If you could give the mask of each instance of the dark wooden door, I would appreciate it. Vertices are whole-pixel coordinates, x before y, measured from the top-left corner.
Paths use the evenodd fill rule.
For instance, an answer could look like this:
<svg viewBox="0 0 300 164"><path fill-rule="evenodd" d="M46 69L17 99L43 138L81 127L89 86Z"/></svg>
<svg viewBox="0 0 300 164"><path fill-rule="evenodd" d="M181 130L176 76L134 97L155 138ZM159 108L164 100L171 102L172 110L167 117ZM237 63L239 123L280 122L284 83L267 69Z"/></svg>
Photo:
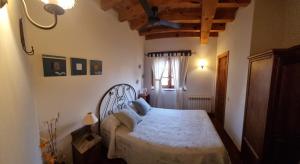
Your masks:
<svg viewBox="0 0 300 164"><path fill-rule="evenodd" d="M215 111L215 115L222 125L223 127L224 123L225 110L226 100L227 80L228 68L228 66L229 52L225 52L224 54L218 56L218 62L217 75L216 92Z"/></svg>

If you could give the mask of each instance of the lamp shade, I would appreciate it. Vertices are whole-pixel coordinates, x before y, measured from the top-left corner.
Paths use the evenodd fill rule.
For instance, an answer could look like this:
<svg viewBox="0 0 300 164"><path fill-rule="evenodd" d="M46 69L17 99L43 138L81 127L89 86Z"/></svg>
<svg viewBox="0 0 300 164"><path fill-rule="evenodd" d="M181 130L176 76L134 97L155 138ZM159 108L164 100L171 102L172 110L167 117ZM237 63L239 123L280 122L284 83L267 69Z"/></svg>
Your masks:
<svg viewBox="0 0 300 164"><path fill-rule="evenodd" d="M202 60L199 60L198 64L200 68L201 66L201 69L205 69L203 68L207 66L207 61L203 59L201 59Z"/></svg>
<svg viewBox="0 0 300 164"><path fill-rule="evenodd" d="M84 118L84 124L87 125L92 125L98 122L98 118L94 115L96 114L90 112L90 113L87 114Z"/></svg>
<svg viewBox="0 0 300 164"><path fill-rule="evenodd" d="M40 0L45 4L53 4L57 5L66 10L66 9L70 9L74 7L75 5L75 0Z"/></svg>

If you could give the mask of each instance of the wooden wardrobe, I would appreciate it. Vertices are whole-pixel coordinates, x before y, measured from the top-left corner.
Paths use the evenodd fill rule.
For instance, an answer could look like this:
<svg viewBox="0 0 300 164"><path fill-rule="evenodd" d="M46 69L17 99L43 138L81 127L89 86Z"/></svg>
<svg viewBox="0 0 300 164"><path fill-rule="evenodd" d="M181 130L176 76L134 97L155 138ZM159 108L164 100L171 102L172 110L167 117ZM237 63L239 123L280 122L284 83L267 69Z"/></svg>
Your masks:
<svg viewBox="0 0 300 164"><path fill-rule="evenodd" d="M289 49L276 49L248 57L250 61L249 67L249 71L246 106L242 146L242 158L244 163L257 164L255 163L278 164L299 164L300 160L300 45Z"/></svg>

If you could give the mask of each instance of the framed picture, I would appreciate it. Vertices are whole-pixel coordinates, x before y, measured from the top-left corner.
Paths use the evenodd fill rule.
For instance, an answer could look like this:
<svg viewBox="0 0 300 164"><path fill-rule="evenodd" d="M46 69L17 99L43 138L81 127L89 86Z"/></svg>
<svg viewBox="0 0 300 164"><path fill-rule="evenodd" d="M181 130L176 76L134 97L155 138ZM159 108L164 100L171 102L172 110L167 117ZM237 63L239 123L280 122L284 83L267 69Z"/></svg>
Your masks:
<svg viewBox="0 0 300 164"><path fill-rule="evenodd" d="M87 73L87 60L85 59L75 58L71 58L71 75L86 75Z"/></svg>
<svg viewBox="0 0 300 164"><path fill-rule="evenodd" d="M43 64L44 75L45 77L58 76L66 76L67 72L66 71L66 59L65 57L57 56L48 55L44 55L42 56Z"/></svg>
<svg viewBox="0 0 300 164"><path fill-rule="evenodd" d="M90 63L90 75L102 75L102 61L96 60L91 60Z"/></svg>

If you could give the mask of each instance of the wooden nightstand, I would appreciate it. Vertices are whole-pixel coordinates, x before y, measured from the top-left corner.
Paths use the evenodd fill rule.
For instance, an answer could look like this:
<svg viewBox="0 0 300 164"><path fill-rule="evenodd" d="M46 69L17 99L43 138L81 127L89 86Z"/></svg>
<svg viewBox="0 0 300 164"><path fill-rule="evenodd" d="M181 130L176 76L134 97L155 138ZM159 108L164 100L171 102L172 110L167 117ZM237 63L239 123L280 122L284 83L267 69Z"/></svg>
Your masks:
<svg viewBox="0 0 300 164"><path fill-rule="evenodd" d="M72 145L73 159L73 163L76 164L100 164L101 162L101 155L100 157L101 149L101 137L95 134L90 133L90 129L88 127L84 127L72 132ZM91 138L90 134L93 136Z"/></svg>
<svg viewBox="0 0 300 164"><path fill-rule="evenodd" d="M139 93L138 98L144 98L142 99L146 100L146 102L150 104L150 94L140 94Z"/></svg>

